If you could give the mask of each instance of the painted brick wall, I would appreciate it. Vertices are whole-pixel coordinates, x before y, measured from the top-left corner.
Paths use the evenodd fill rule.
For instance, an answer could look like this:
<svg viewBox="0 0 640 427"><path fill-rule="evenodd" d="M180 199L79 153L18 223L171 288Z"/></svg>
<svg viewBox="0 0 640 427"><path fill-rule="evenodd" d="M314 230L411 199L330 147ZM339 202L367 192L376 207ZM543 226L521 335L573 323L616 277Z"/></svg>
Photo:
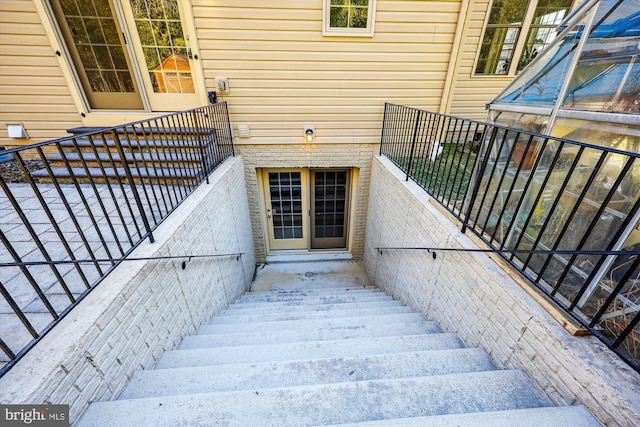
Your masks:
<svg viewBox="0 0 640 427"><path fill-rule="evenodd" d="M92 401L116 399L135 370L153 368L163 351L175 348L186 334L192 333L200 326L229 305L250 286L255 267L255 259L242 161L237 157L228 160L212 174L209 185L203 184L154 232L155 243L144 242L131 257L149 257L153 256L244 253L239 259L232 257L191 259L182 270L180 260L137 261L125 262L114 271L17 364L0 381L0 403L46 403L71 405L71 422L75 421Z"/></svg>
<svg viewBox="0 0 640 427"><path fill-rule="evenodd" d="M355 220L353 238L350 246L354 258L361 259L364 247L366 212L368 202L370 170L372 157L379 148L379 144L306 144L302 143L297 145L256 145L239 143L235 145L236 151L242 154L245 168L245 174L251 218L251 223L255 240L256 259L260 262L265 262L266 250L263 225L264 212L259 191L257 169L262 168L359 168L359 175L356 190Z"/></svg>
<svg viewBox="0 0 640 427"><path fill-rule="evenodd" d="M425 315L429 319L438 321L446 331L458 333L467 345L482 347L488 351L499 367L523 369L555 404L584 404L603 424L625 426L636 425L640 416L640 382L636 373L593 337L573 337L486 254L439 252L435 261L427 251L389 251L379 254L377 247L441 247L478 248L454 224L433 205L428 195L413 182L405 182L403 174L386 158L376 157L372 165L364 260L369 281Z"/></svg>

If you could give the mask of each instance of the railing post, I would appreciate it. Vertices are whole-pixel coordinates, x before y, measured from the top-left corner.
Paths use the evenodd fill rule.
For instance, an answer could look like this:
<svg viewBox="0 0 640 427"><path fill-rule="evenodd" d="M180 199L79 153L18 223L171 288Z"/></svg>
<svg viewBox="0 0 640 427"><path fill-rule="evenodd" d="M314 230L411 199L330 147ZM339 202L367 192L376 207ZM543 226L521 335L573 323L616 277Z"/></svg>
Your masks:
<svg viewBox="0 0 640 427"><path fill-rule="evenodd" d="M481 162L476 161L477 166L472 173L472 179L475 174L475 179L470 197L468 201L468 205L467 209L461 230L462 233L465 233L467 228L475 200L477 196L481 182L482 176L486 168L491 150L495 141L497 131L497 127L492 127L492 132L491 137L485 151ZM480 147L478 151L478 157L483 153L482 149L482 145L486 135L488 126L485 126L480 139Z"/></svg>
<svg viewBox="0 0 640 427"><path fill-rule="evenodd" d="M233 131L230 122L227 103L225 102L224 104L225 116L227 124L229 135L229 140L231 147L231 156L234 157L235 153L233 141Z"/></svg>
<svg viewBox="0 0 640 427"><path fill-rule="evenodd" d="M407 169L406 177L405 181L408 181L410 176L413 159L417 140L418 132L423 112L421 110L417 110L417 114L415 122L411 148L410 153Z"/></svg>
<svg viewBox="0 0 640 427"><path fill-rule="evenodd" d="M387 122L388 118L388 109L390 105L389 103L385 102L383 117L383 121L381 138L379 154L381 157L383 154L383 147L385 140L385 136L388 124Z"/></svg>
<svg viewBox="0 0 640 427"><path fill-rule="evenodd" d="M123 168L128 181L129 181L133 195L141 215L145 229L149 237L150 242L154 244L154 240L150 225L147 218L138 192L135 183L134 179L128 164L125 160L126 159L123 147L119 138L117 134L117 130L113 128L112 133L114 139L114 143L120 157L123 161L122 162ZM126 128L122 128L126 130Z"/></svg>
<svg viewBox="0 0 640 427"><path fill-rule="evenodd" d="M202 166L205 176L206 184L209 184L209 171L207 165L206 152L205 147L207 143L205 139L201 133L201 130L197 118L196 111L192 109L191 115L192 113L192 118L194 125L195 131L199 142L199 146L201 154L201 160Z"/></svg>

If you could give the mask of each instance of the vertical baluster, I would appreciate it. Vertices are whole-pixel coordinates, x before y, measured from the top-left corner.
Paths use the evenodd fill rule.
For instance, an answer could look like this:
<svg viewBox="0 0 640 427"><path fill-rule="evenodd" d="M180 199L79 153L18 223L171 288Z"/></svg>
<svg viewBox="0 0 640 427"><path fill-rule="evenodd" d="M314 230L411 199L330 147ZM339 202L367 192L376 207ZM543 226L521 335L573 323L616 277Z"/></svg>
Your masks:
<svg viewBox="0 0 640 427"><path fill-rule="evenodd" d="M151 243L155 241L142 201L131 170L128 164L125 162L123 166L125 174L130 185L131 191L141 216L144 228ZM121 159L125 159L125 153L121 141L114 129L113 133L114 143ZM125 133L129 146L132 145L127 133ZM147 193L147 199L149 206L151 206ZM152 208L152 216L155 218ZM142 189L145 189L144 184ZM135 222L135 216L133 219ZM138 173L140 174L139 168Z"/></svg>

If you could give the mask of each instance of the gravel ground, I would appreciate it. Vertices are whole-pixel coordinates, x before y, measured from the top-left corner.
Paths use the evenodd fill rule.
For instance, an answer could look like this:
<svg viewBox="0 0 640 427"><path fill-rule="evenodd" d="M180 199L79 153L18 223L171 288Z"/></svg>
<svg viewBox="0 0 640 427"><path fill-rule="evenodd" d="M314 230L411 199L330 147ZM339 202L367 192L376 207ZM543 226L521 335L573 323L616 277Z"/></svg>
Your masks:
<svg viewBox="0 0 640 427"><path fill-rule="evenodd" d="M26 182L23 174L20 168L15 160L9 160L0 162L0 174L6 183L22 183ZM30 172L35 170L42 169L44 166L41 160L25 160L24 162L26 167Z"/></svg>

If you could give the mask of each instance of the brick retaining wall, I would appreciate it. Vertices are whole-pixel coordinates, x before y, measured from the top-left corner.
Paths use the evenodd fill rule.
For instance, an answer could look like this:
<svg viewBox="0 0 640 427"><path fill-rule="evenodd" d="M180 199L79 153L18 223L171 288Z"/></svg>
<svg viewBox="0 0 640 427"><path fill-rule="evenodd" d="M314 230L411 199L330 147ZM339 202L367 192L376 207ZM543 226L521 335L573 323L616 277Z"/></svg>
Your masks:
<svg viewBox="0 0 640 427"><path fill-rule="evenodd" d="M412 181L405 182L404 175L385 157L376 157L372 164L364 259L369 281L431 319L439 322L445 330L459 334L467 345L484 347L499 367L523 369L555 404L583 403L605 425L635 426L640 418L640 377L594 337L576 337L571 335L503 270L487 254L439 252L435 261L427 251L389 251L379 254L375 247L443 247L478 248L469 238L461 233L459 227L433 205L434 201Z"/></svg>
<svg viewBox="0 0 640 427"><path fill-rule="evenodd" d="M192 333L202 324L228 306L250 286L255 267L255 258L242 160L237 157L226 160L210 177L210 185L202 184L154 233L155 243L144 242L131 257L146 257L191 254L245 253L238 261L237 257L192 259L182 270L182 260L134 261L121 264L0 380L0 403L37 403L70 404L70 419L74 422L92 401L116 399L135 371L153 367L163 351L175 348L186 334Z"/></svg>

